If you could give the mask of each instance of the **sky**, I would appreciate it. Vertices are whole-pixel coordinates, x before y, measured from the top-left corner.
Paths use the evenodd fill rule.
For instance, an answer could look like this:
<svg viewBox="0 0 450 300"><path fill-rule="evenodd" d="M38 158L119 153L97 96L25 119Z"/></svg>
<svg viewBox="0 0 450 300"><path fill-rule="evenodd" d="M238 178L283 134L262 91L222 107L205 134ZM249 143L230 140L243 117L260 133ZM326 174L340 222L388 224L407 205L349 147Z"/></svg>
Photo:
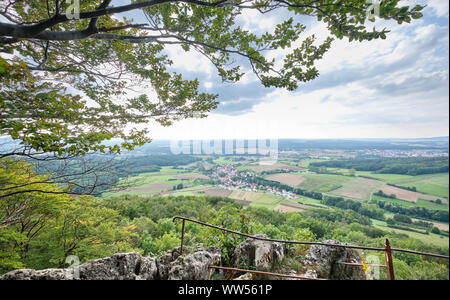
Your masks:
<svg viewBox="0 0 450 300"><path fill-rule="evenodd" d="M153 122L149 128L151 137L161 139L297 138L409 138L449 136L449 25L449 6L446 0L412 1L403 1L410 5L425 4L424 17L407 24L378 20L370 25L391 30L386 39L363 42L334 41L331 48L317 65L320 75L317 79L300 85L296 91L290 92L284 89L265 88L250 71L239 83L229 84L222 83L216 71L206 58L194 52L187 53L175 46L168 47L167 51L174 62L172 69L183 74L188 78L199 78L202 92L219 93L220 106L204 119L191 119L180 121L169 127L162 127ZM253 12L242 17L242 26L260 32L269 31L286 15L275 12L263 17ZM314 34L321 40L329 35L325 25L306 18L307 31L304 36ZM247 70L251 67L243 61L242 69ZM272 55L282 55L281 51ZM136 14L135 21L141 17Z"/></svg>

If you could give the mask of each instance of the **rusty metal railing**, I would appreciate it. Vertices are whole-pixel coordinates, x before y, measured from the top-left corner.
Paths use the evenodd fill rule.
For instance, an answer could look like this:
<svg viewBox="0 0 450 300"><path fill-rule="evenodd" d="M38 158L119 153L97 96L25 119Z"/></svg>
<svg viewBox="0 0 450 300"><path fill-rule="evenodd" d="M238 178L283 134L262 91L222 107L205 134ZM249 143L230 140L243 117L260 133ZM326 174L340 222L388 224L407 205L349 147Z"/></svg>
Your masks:
<svg viewBox="0 0 450 300"><path fill-rule="evenodd" d="M181 216L175 216L172 221L174 222L178 219L182 220L182 233L181 240L180 255L183 254L185 223L187 221L226 232L258 240L290 244L305 245L317 245L331 247L339 247L353 249L377 251L385 251L386 265L375 265L365 264L371 266L386 267L389 281L395 279L393 262L392 257L392 251L414 254L433 257L449 259L449 256L439 254L429 253L397 248L391 248L390 244L388 239L385 239L384 246L383 248L361 246L338 244L331 244L319 242L311 242L287 240L281 240L254 236L225 228L217 226L196 220ZM215 267L213 268L233 269L237 271L247 272L249 273L262 272L260 271L246 270L234 268L222 267ZM338 264L358 266L362 266L362 264L349 263L343 262L338 262ZM281 277L292 276L290 275L277 274L282 276L278 276ZM275 277L277 273L271 273Z"/></svg>

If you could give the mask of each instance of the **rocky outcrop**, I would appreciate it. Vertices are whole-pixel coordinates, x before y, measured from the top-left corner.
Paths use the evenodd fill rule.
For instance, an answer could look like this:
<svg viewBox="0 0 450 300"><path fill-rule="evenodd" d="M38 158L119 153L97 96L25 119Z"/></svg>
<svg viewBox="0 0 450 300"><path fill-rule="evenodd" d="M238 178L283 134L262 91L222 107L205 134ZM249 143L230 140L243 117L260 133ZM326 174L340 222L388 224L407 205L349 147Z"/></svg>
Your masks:
<svg viewBox="0 0 450 300"><path fill-rule="evenodd" d="M25 269L12 271L0 277L0 280L69 280L73 279L90 280L208 280L213 271L208 266L220 266L222 258L220 249L216 247L205 248L201 247L192 248L186 247L184 254L180 256L180 248L178 247L157 258L143 257L137 252L115 254L110 257L89 261L79 266L75 271L71 269L57 269L37 270ZM315 245L310 247L303 262L303 268L297 272L295 271L284 270L283 260L285 253L285 248L283 243L265 241L248 238L234 249L233 267L280 273L310 278L343 279L361 280L366 278L362 267L339 264L336 262L361 263L361 258L358 252L349 248ZM265 275L244 273L235 273L235 279L242 280L269 279ZM328 240L323 242L332 245L344 245L332 240ZM257 237L268 237L262 234ZM278 279L275 277L270 277L270 279Z"/></svg>
<svg viewBox="0 0 450 300"><path fill-rule="evenodd" d="M16 270L0 276L0 280L70 280L74 279L89 280L152 280L163 279L175 280L179 279L194 280L204 280L208 279L210 265L220 265L221 257L220 249L215 247L207 248L197 247L193 253L180 256L178 247L159 258L143 257L138 252L124 253L116 254L110 257L90 261L81 265L76 269L57 269L35 270L28 269Z"/></svg>
<svg viewBox="0 0 450 300"><path fill-rule="evenodd" d="M267 271L271 270L279 263L283 260L285 247L283 243L273 242L248 238L234 249L234 253L233 266L240 268L245 268L254 267L259 270ZM267 238L267 235L256 235L256 237Z"/></svg>
<svg viewBox="0 0 450 300"><path fill-rule="evenodd" d="M215 265L216 266L220 265L221 261L221 252L219 248L213 247L207 248L197 247L197 249L194 253L186 255L180 256L174 261L169 264L168 273L168 280L205 280L209 279L210 271L209 266Z"/></svg>
<svg viewBox="0 0 450 300"><path fill-rule="evenodd" d="M306 268L306 272L310 272L310 274L317 274L320 278L333 279L333 280L340 279L365 280L365 276L364 269L360 266L353 266L338 264L336 263L339 262L356 263L361 264L362 260L359 254L356 250L342 247L333 247L321 245L312 245L307 252L305 260L303 263ZM327 240L322 243L333 245L346 245L333 240Z"/></svg>
<svg viewBox="0 0 450 300"><path fill-rule="evenodd" d="M15 270L0 276L0 280L65 280L67 277L66 270L62 269L49 269L43 270L23 269Z"/></svg>

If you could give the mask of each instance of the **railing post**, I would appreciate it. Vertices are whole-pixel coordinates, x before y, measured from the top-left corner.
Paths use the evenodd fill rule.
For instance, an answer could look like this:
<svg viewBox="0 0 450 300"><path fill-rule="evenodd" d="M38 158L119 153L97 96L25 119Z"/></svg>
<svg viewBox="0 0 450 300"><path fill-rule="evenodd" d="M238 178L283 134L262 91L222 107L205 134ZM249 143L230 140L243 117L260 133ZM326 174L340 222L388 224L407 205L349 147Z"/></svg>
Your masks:
<svg viewBox="0 0 450 300"><path fill-rule="evenodd" d="M393 265L392 254L390 244L388 239L385 239L385 244L384 242L385 250L386 263L387 269L388 279L391 280L395 280L394 269Z"/></svg>
<svg viewBox="0 0 450 300"><path fill-rule="evenodd" d="M185 219L182 219L182 231L181 242L180 255L184 254L183 253L183 247L184 239L185 223Z"/></svg>

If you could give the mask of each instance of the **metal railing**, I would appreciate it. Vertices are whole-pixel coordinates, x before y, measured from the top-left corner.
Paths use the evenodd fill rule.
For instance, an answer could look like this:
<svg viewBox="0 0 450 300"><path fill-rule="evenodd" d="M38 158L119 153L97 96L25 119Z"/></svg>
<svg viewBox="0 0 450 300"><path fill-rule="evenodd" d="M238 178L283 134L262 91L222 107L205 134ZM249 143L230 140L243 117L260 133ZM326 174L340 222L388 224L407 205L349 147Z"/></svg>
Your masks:
<svg viewBox="0 0 450 300"><path fill-rule="evenodd" d="M185 222L187 221L226 232L242 236L253 239L265 241L289 244L306 245L317 245L331 247L340 247L344 248L377 251L385 251L386 265L375 265L365 264L369 266L386 267L389 281L395 279L393 262L392 257L392 252L400 252L426 256L449 259L449 256L444 255L397 248L391 248L390 244L388 239L385 239L384 246L383 248L361 246L338 244L333 244L318 242L311 242L287 240L281 240L254 236L203 222L185 217L181 216L175 216L172 221L174 222L178 219L182 220L182 233L181 240L180 255L183 255L183 250L185 227ZM229 270L252 273L263 274L281 277L287 277L303 279L312 279L304 277L274 273L250 270L246 270L237 268L211 266L210 268ZM336 262L339 264L353 266L364 266L362 264L343 262Z"/></svg>

